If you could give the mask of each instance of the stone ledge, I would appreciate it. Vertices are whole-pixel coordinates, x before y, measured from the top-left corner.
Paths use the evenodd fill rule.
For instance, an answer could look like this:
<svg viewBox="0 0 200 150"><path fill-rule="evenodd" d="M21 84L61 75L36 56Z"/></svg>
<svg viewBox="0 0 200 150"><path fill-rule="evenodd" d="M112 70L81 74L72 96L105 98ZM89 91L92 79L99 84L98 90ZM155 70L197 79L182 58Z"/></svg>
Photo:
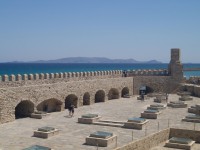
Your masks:
<svg viewBox="0 0 200 150"><path fill-rule="evenodd" d="M135 129L142 130L142 126L149 122L149 120L147 120L141 123L133 122L125 122L123 127L126 128L131 129Z"/></svg>
<svg viewBox="0 0 200 150"><path fill-rule="evenodd" d="M34 135L32 136L36 137L43 138L48 138L52 136L57 135L59 134L59 130L57 129L55 129L55 130L47 132L44 132L36 130L34 131Z"/></svg>
<svg viewBox="0 0 200 150"><path fill-rule="evenodd" d="M148 113L142 112L141 114L141 118L152 119L157 119L157 117L160 113L161 112L153 113Z"/></svg>
<svg viewBox="0 0 200 150"><path fill-rule="evenodd" d="M86 145L97 146L97 145L101 147L107 147L113 145L116 141L117 143L117 137L118 136L114 135L110 137L105 139L101 138L89 137L91 136L86 137Z"/></svg>
<svg viewBox="0 0 200 150"><path fill-rule="evenodd" d="M165 147L174 148L183 149L187 150L191 150L192 146L194 145L195 141L192 141L188 144L172 143L170 143L168 139L165 145Z"/></svg>
<svg viewBox="0 0 200 150"><path fill-rule="evenodd" d="M98 121L101 117L102 116L97 116L99 117L89 118L78 118L78 123L89 124L93 124L93 123Z"/></svg>

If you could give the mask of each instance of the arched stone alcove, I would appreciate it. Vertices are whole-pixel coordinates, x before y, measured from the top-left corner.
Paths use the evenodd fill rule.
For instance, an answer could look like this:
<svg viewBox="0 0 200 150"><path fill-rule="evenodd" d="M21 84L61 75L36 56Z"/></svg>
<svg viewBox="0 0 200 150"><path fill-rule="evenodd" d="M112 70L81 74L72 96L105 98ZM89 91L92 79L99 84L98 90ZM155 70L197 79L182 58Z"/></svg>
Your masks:
<svg viewBox="0 0 200 150"><path fill-rule="evenodd" d="M129 95L129 88L128 87L125 87L122 89L121 96L122 97L126 96L124 95Z"/></svg>
<svg viewBox="0 0 200 150"><path fill-rule="evenodd" d="M102 90L100 90L96 92L95 97L95 103L101 102L105 102L105 92Z"/></svg>
<svg viewBox="0 0 200 150"><path fill-rule="evenodd" d="M87 92L86 92L83 97L83 105L90 105L90 94Z"/></svg>
<svg viewBox="0 0 200 150"><path fill-rule="evenodd" d="M30 117L31 113L35 112L34 111L34 103L28 100L23 100L25 101L21 101L15 108L15 118L17 119L21 118Z"/></svg>
<svg viewBox="0 0 200 150"><path fill-rule="evenodd" d="M67 109L72 105L74 105L77 109L78 105L78 97L76 95L72 94L71 94L67 96L65 100L65 109Z"/></svg>
<svg viewBox="0 0 200 150"><path fill-rule="evenodd" d="M115 88L111 88L109 91L108 96L108 100L117 99L119 99L119 91Z"/></svg>
<svg viewBox="0 0 200 150"><path fill-rule="evenodd" d="M52 98L50 99L44 100L44 101L37 105L37 110L39 111L50 112L54 112L61 111L62 110L62 106L63 102L54 98Z"/></svg>
<svg viewBox="0 0 200 150"><path fill-rule="evenodd" d="M155 92L154 91L154 89L152 87L146 86L146 94L151 93Z"/></svg>
<svg viewBox="0 0 200 150"><path fill-rule="evenodd" d="M140 96L142 93L146 95L146 94L151 93L154 91L153 88L150 87L145 85L146 86L141 86L139 90L139 91Z"/></svg>

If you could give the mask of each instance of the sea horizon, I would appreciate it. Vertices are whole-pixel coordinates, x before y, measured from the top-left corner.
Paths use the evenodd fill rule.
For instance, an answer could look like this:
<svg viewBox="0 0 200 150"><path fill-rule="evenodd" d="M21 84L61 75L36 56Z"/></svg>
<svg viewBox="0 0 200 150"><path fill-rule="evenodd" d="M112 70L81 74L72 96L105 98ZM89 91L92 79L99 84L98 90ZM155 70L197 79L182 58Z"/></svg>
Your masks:
<svg viewBox="0 0 200 150"><path fill-rule="evenodd" d="M157 63L153 64L139 63L0 63L0 76L14 74L12 75L23 74L50 73L71 72L84 72L99 71L120 70L129 70L150 69L167 69L168 67L168 63ZM200 63L184 63L182 68L200 68ZM188 77L193 76L200 76L200 71L184 71L184 76Z"/></svg>

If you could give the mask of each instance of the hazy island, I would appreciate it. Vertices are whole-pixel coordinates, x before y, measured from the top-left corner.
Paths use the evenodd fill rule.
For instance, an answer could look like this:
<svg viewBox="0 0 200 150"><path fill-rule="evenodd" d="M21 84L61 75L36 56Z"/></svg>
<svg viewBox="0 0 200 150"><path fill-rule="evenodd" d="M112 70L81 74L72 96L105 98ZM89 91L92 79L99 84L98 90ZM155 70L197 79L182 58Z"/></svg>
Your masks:
<svg viewBox="0 0 200 150"><path fill-rule="evenodd" d="M134 59L112 59L101 57L66 57L68 58L64 58L52 60L46 60L30 61L26 62L18 61L14 61L10 63L152 63L150 64L163 63L161 62L156 60L144 61L138 61Z"/></svg>

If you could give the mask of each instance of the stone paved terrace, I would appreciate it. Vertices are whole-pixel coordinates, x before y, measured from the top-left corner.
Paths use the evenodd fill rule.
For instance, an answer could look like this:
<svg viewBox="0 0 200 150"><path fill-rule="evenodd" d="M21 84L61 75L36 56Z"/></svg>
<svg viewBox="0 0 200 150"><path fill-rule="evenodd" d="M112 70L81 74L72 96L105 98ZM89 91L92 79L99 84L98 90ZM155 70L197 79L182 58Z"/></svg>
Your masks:
<svg viewBox="0 0 200 150"><path fill-rule="evenodd" d="M28 147L32 145L38 145L50 147L56 150L94 150L98 149L94 146L90 146L84 145L85 141L85 137L91 133L99 130L104 131L112 132L118 136L118 147L122 146L132 141L132 130L134 135L133 140L139 139L145 136L145 130L138 130L126 129L117 127L113 127L94 125L78 124L77 120L81 115L89 113L97 113L102 116L103 121L104 120L127 121L128 118L133 117L140 117L140 113L147 108L147 106L154 103L152 98L143 102L137 100L137 96L129 98L123 98L115 100L111 100L107 102L103 103L96 103L92 105L80 107L75 110L75 115L72 119L68 117L68 111L58 112L52 113L48 116L42 120L29 118L19 119L12 122L0 125L0 150L20 150ZM166 108L159 116L157 120L150 120L147 127L147 135L158 131L157 125L159 120L160 128L161 129L167 128L168 124L168 118L170 118L170 127L176 127L181 128L194 129L194 123L181 122L181 120L187 113L187 108L180 108L176 109L172 108ZM33 137L33 130L44 126L49 126L54 127L60 130L59 135L53 136L48 139L44 139ZM191 101L186 102L190 106L195 104L200 103L200 98L195 98ZM169 95L169 100L178 100L178 95ZM109 150L113 148L111 148L99 147L99 150ZM196 130L200 130L200 124L196 124ZM154 150L162 149L162 143L160 147L156 147ZM200 149L199 143L196 148Z"/></svg>

